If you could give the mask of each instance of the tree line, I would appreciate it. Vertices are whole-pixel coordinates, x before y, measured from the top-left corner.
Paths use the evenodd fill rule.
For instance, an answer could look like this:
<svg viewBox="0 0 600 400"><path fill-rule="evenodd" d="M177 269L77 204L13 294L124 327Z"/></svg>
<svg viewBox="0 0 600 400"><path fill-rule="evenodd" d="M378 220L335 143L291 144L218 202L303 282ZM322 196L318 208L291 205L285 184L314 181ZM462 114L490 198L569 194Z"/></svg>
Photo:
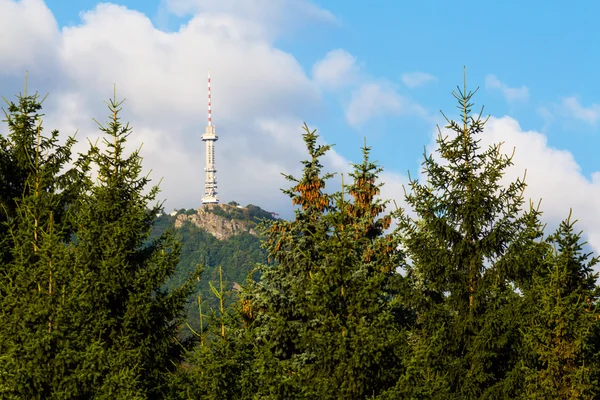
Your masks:
<svg viewBox="0 0 600 400"><path fill-rule="evenodd" d="M371 159L369 146L362 147L363 159L334 191L326 185L333 174L323 171L322 160L331 146L318 144L319 135L305 125L303 136L308 154L300 177L286 176L291 186L285 191L296 211L292 220L265 221L261 227L268 261L259 264L238 292L229 292L220 279L209 283L218 305L208 311L198 302L200 322L192 338L183 338L185 306L202 272L200 267L181 283L165 291L162 286L174 275L182 244L170 229L151 237L153 224L162 208L156 201L158 190L143 173L140 152L126 153L125 145L132 128L120 120L121 101L109 100L109 123L98 125L104 136L103 146L91 142L87 152L73 156L74 137L61 144L57 130L45 135L41 122L41 97L24 92L4 110L9 133L0 137L0 262L0 399L564 399L599 398L600 346L596 257L586 252L574 218L569 211L556 231L547 234L539 205L524 200L525 181L520 178L506 185L499 183L512 162L498 144L481 148L486 119L471 110L474 93L465 86L453 92L461 114L458 121L446 119L450 135L438 134L436 154L424 154L423 179L411 179L405 194L406 210L379 199L381 167Z"/></svg>

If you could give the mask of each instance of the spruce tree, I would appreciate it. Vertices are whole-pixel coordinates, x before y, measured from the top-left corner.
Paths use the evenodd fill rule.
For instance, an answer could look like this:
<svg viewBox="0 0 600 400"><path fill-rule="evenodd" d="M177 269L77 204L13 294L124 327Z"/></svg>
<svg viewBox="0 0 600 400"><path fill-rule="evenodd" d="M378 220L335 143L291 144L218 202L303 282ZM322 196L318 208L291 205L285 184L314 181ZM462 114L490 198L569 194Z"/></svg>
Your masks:
<svg viewBox="0 0 600 400"><path fill-rule="evenodd" d="M8 128L8 135L0 135L0 205L2 209L0 213L0 261L9 261L11 257L11 235L7 234L9 224L14 222L17 213L18 201L31 193L33 186L29 184L28 180L34 172L36 155L39 168L47 168L46 179L38 178L38 191L63 192L57 199L60 204L54 208L54 222L60 224L65 211L76 196L80 186L75 183L80 181L78 170L72 167L66 171L60 171L71 159L71 147L75 143L74 138L68 138L64 144L59 144L59 132L55 130L51 132L49 136L43 134L42 119L44 115L40 113L45 97L41 99L38 93L28 94L26 77L24 92L17 96L17 102L4 100L7 104L7 108L3 110Z"/></svg>
<svg viewBox="0 0 600 400"><path fill-rule="evenodd" d="M496 391L506 398L521 398L525 392L525 378L527 374L523 374L523 365L536 365L536 354L526 345L523 334L524 330L531 322L530 312L538 306L535 302L530 302L526 293L531 291L536 276L545 269L548 261L549 247L544 234L545 225L541 221L540 200L536 207L530 202L529 210L523 213L522 220L523 224L522 229L501 259L497 261L496 266L511 283L518 297L512 299L508 308L513 328L518 326L518 334L514 334L511 338L510 352L514 357L507 369L503 380L496 385Z"/></svg>
<svg viewBox="0 0 600 400"><path fill-rule="evenodd" d="M114 98L108 103L110 118L106 126L99 124L104 136L105 151L96 144L91 144L89 152L83 156L80 163L98 169L97 182L90 182L86 195L81 197L78 205L76 242L75 247L76 265L85 282L86 288L81 307L87 317L82 325L87 342L83 367L84 380L92 389L88 396L100 399L129 398L162 398L167 387L170 374L181 361L184 348L176 339L181 326L184 306L190 290L189 284L168 292L161 289L165 282L174 272L177 264L180 246L168 230L159 237L148 242L148 238L157 213L162 210L160 204L152 205L158 192L158 186L148 188L149 178L141 175L142 167L139 150L126 155L125 143L132 130L128 124L122 124L119 115L121 103Z"/></svg>
<svg viewBox="0 0 600 400"><path fill-rule="evenodd" d="M253 356L254 345L252 336L244 323L244 303L237 301L228 307L226 304L229 297L238 297L237 293L224 289L221 268L219 268L220 276L219 282L214 284L210 281L210 286L219 304L218 310L208 308L198 295L198 302L200 321L200 331L192 331L197 338L196 345L186 358L186 362L179 370L173 382L170 399L204 399L217 400L252 399L260 385L251 367Z"/></svg>
<svg viewBox="0 0 600 400"><path fill-rule="evenodd" d="M381 185L377 181L382 169L369 158L370 149L365 143L362 162L353 166L352 183L340 193L335 193L336 209L323 218L330 221L333 230L328 240L325 260L318 267L311 279L311 290L309 298L314 317L319 323L305 328L301 339L307 353L315 359L303 367L303 383L312 397L344 399L357 399L375 396L392 386L401 370L401 354L405 340L402 330L406 327L407 313L398 302L402 276L396 270L404 264L402 254L398 249L398 235L385 232L391 226L391 216L383 213L387 202L378 198Z"/></svg>
<svg viewBox="0 0 600 400"><path fill-rule="evenodd" d="M272 399L295 398L307 398L298 375L303 364L307 361L300 342L302 333L307 325L315 323L310 302L307 297L311 289L311 280L316 268L323 263L326 256L326 245L333 226L323 218L324 214L332 210L334 206L332 196L324 192L326 182L333 174L322 174L321 159L329 149L330 145L317 145L318 135L305 125L303 137L309 153L309 160L303 161L304 169L300 180L288 174L285 178L293 183L293 188L284 191L297 207L294 221L279 220L265 226L266 241L265 247L274 266L264 265L258 267L262 277L258 283L248 285L247 291L242 293L242 301L246 301L253 315L249 322L257 347L252 367L257 373L257 378L260 383L257 394L260 398Z"/></svg>
<svg viewBox="0 0 600 400"><path fill-rule="evenodd" d="M347 188L332 194L324 193L325 181L331 174L321 174L321 159L330 147L326 145L317 145L318 135L306 127L304 137L310 158L305 162L302 178L287 177L294 185L286 192L298 207L293 221L276 221L268 225L266 248L276 265L262 267L260 281L245 288L241 298L246 306L246 323L256 344L252 368L260 385L252 395L270 399L300 398L353 399L368 398L393 385L400 370L399 354L404 338L399 328L406 313L394 301L400 276L395 270L403 262L396 237L383 233L391 224L391 216L380 216L386 204L377 198L380 186L376 181L381 169L369 159L369 147L363 147L364 162L354 166L353 183Z"/></svg>
<svg viewBox="0 0 600 400"><path fill-rule="evenodd" d="M598 397L598 372L600 366L597 351L597 329L598 311L597 306L600 292L596 284L599 275L592 269L598 262L598 257L590 257L592 253L583 253L583 244L581 234L574 231L574 223L570 213L568 218L562 222L556 232L547 239L547 253L543 267L537 270L533 278L532 287L524 292L525 302L529 307L523 329L526 348L533 355L525 365L525 373L526 387L524 393L525 397L533 399L590 399Z"/></svg>
<svg viewBox="0 0 600 400"><path fill-rule="evenodd" d="M517 242L524 225L523 217L519 215L523 201L521 196L525 186L521 179L504 186L499 182L512 159L502 154L500 143L481 150L480 139L486 121L480 115L473 115L471 102L475 92L467 91L466 82L464 88L454 93L461 115L460 123L447 119L450 135L444 136L440 130L437 141L439 160L426 153L423 167L426 183L411 179L406 201L415 213L415 218L403 211L399 212L402 243L410 260L406 275L412 283L413 295L405 298L416 313L416 324L409 336L412 355L406 361L407 372L401 376L391 397L455 399L502 398L511 394L505 391L505 379L516 363L517 357L512 346L518 331L513 317L518 297L501 261L513 242Z"/></svg>
<svg viewBox="0 0 600 400"><path fill-rule="evenodd" d="M0 279L0 397L5 398L29 398L33 399L76 398L82 393L75 372L79 358L72 350L79 334L72 324L75 317L73 307L78 301L78 282L69 243L73 231L71 207L79 190L80 175L75 168L67 168L74 139L69 137L64 145L58 144L58 131L52 131L49 137L43 134L40 110L41 101L37 93L29 96L25 92L16 103L8 101L8 109L5 113L10 134L2 138L1 174L2 228L2 272Z"/></svg>

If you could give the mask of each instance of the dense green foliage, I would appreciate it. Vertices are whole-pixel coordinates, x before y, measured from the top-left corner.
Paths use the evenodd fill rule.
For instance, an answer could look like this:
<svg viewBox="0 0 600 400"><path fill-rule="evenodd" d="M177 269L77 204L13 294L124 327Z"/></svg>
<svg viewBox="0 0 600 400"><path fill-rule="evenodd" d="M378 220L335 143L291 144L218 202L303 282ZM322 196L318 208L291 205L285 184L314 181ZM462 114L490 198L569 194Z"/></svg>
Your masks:
<svg viewBox="0 0 600 400"><path fill-rule="evenodd" d="M70 149L74 142L71 138L63 145L58 145L58 131L45 136L41 125L41 102L38 96L25 94L18 97L18 103L9 102L6 113L9 134L2 138L1 163L2 167L2 273L0 280L0 397L5 398L60 398L66 393L79 395L77 367L81 358L70 349L81 343L78 329L74 329L82 317L78 309L78 297L82 288L73 265L75 257L66 245L73 230L73 215L67 207L75 201L77 192L83 190L75 170L62 171L70 157Z"/></svg>
<svg viewBox="0 0 600 400"><path fill-rule="evenodd" d="M3 141L3 164L13 162L20 169L18 174L4 173L3 205L5 210L3 246L4 259L0 283L2 323L0 327L0 391L2 398L29 399L134 399L163 398L172 372L181 361L185 347L175 339L180 330L183 309L191 285L183 285L169 292L159 289L173 273L178 261L179 245L168 232L153 240L147 241L159 206L149 207L158 192L156 187L146 191L149 179L141 176L141 158L136 151L126 157L124 145L131 129L121 123L118 116L120 103L113 99L109 104L111 115L107 127L99 126L104 135L105 150L92 143L88 152L78 158L71 169L63 170L71 159L70 149L74 141L70 138L65 145L58 144L56 131L49 137L43 136L38 111L41 107L38 97L22 95L18 104L9 103L7 114L9 134ZM93 167L98 172L98 180L92 180L90 172Z"/></svg>
<svg viewBox="0 0 600 400"><path fill-rule="evenodd" d="M189 302L187 309L187 321L193 330L199 330L199 309L197 303L199 295L206 312L218 308L218 301L210 289L209 282L219 282L219 268L221 268L225 288L231 289L234 283L243 284L250 273L254 270L257 263L267 263L266 251L261 247L261 238L246 232L234 235L226 239L220 240L210 233L189 222L184 223L180 228L174 229L175 216L162 214L156 220L150 238L161 236L168 229L174 230L175 234L181 243L180 260L175 273L165 284L165 289L170 290L180 286L196 273L198 267L202 266L202 275ZM256 209L269 216L265 219L272 219L271 215L250 204L234 218L256 226L256 216L249 214L247 210ZM180 210L180 213L188 215L195 214L198 210ZM227 306L233 302L237 296L228 296ZM258 279L258 274L254 273L254 278Z"/></svg>
<svg viewBox="0 0 600 400"><path fill-rule="evenodd" d="M569 214L568 220L563 221L556 232L547 239L546 244L547 253L540 268L535 272L530 289L525 291L526 304L534 305L527 313L527 323L524 327L526 349L533 355L529 363L524 363L526 386L525 392L529 398L545 399L552 398L578 399L583 398L597 398L599 394L598 386L600 370L598 368L598 315L594 312L600 295L599 289L596 285L598 274L593 272L592 267L598 263L598 257L590 258L590 254L582 253L580 233L575 233Z"/></svg>
<svg viewBox="0 0 600 400"><path fill-rule="evenodd" d="M158 191L142 173L140 152L124 153L130 127L119 120L120 103L111 100L109 123L100 126L105 142L72 159L73 138L60 145L57 131L45 136L41 126L41 101L37 95L22 95L5 110L8 134L0 137L0 318L0 399L594 399L600 397L600 327L598 274L593 271L599 259L583 251L583 243L570 214L551 235L545 232L540 209L524 203L525 183L520 179L506 185L500 183L512 163L498 144L481 149L486 120L472 112L472 97L466 86L455 93L461 121L447 120L447 136L440 131L435 154L425 154L422 180L411 179L405 197L407 209L389 210L389 203L379 198L381 167L370 158L370 148L364 144L362 159L336 190L326 186L333 175L324 170L322 160L330 149L306 125L303 137L309 154L300 177L286 176L291 187L285 191L296 211L292 220L281 220L256 206L239 207L238 202L206 209L226 220L244 221L261 234L242 233L221 240L190 222L197 210L179 210L188 219L175 229L176 216L166 215L153 203Z"/></svg>

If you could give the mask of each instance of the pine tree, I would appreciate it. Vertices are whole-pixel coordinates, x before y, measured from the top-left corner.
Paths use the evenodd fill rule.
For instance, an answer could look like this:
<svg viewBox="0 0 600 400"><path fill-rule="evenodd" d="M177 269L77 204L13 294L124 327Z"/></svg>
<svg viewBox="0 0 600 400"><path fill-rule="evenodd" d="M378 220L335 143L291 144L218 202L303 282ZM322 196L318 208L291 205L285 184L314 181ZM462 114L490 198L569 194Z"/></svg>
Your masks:
<svg viewBox="0 0 600 400"><path fill-rule="evenodd" d="M590 399L598 397L598 374L599 362L596 343L598 312L597 307L600 291L595 283L599 275L593 271L593 266L599 262L598 258L582 252L584 243L581 242L581 233L574 233L574 223L570 213L568 218L561 223L557 231L547 239L548 250L543 269L539 269L533 278L532 288L524 293L525 303L529 305L529 311L523 328L526 347L533 355L532 360L525 364L525 376L526 382L525 397L533 399Z"/></svg>
<svg viewBox="0 0 600 400"><path fill-rule="evenodd" d="M162 398L167 387L170 374L183 358L184 347L176 339L182 323L183 309L191 288L189 283L168 293L160 288L173 273L178 262L179 246L169 231L147 243L156 214L161 210L160 204L150 206L159 191L157 186L147 189L149 178L141 175L142 165L138 149L127 156L125 145L132 128L121 123L119 115L121 103L116 98L107 103L111 114L106 126L99 124L104 136L105 151L93 143L81 163L98 169L98 182L89 182L88 191L78 204L76 243L75 247L76 263L86 284L85 296L81 307L87 317L82 325L87 342L82 378L92 389L89 395L97 399L130 398Z"/></svg>
<svg viewBox="0 0 600 400"><path fill-rule="evenodd" d="M78 358L70 349L80 333L73 329L73 305L77 303L77 276L72 267L73 257L68 247L73 229L71 207L80 188L78 170L67 168L74 139L69 137L64 145L58 144L58 131L53 131L50 136L43 135L40 110L41 102L37 93L29 96L25 92L16 103L8 102L8 110L5 114L9 130L7 137L2 137L2 183L2 271L0 282L0 393L2 398L29 398L34 399L75 398L81 393L75 374Z"/></svg>
<svg viewBox="0 0 600 400"><path fill-rule="evenodd" d="M413 294L406 299L416 312L416 324L409 337L413 355L406 361L407 373L400 377L394 396L412 398L468 399L483 398L502 398L510 395L504 392L503 381L516 362L517 356L511 347L518 333L513 317L517 296L501 262L509 247L519 238L524 222L519 214L523 202L521 197L525 184L520 179L503 188L500 182L505 170L511 165L511 158L502 155L500 143L482 151L479 144L486 120L471 113L474 92L469 91L465 88L453 93L459 104L462 120L457 122L446 119L452 136L443 136L440 130L437 141L440 160L426 154L423 165L426 183L411 179L406 201L415 213L416 218L403 211L399 213L403 245L411 262L407 270L408 279L412 280Z"/></svg>

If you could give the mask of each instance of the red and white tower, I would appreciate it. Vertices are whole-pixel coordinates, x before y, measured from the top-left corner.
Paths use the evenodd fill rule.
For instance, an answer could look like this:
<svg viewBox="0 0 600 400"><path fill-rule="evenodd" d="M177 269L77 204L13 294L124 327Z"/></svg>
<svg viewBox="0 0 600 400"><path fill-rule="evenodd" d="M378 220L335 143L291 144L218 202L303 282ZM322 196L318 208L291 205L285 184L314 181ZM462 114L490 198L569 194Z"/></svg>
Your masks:
<svg viewBox="0 0 600 400"><path fill-rule="evenodd" d="M205 173L206 177L205 182L205 192L202 200L202 204L215 204L219 202L217 195L217 187L215 162L214 151L215 143L218 139L212 121L211 96L211 86L210 69L208 75L208 124L205 132L200 139L206 143L206 162Z"/></svg>

